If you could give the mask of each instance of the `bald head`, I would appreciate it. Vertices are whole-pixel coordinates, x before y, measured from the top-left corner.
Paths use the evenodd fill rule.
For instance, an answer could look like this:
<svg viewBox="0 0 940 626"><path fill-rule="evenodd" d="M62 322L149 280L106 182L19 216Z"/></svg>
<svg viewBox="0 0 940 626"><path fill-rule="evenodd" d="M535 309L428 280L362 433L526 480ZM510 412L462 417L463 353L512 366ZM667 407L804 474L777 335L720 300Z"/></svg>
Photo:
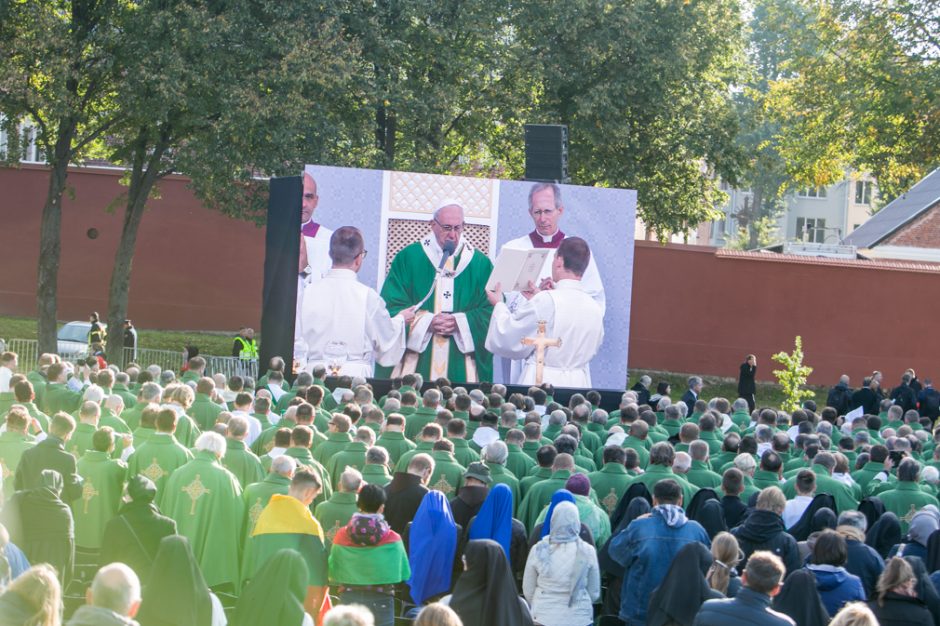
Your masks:
<svg viewBox="0 0 940 626"><path fill-rule="evenodd" d="M93 606L108 609L123 616L132 617L136 614L140 604L141 596L141 591L139 579L133 570L123 563L112 563L101 568L95 576L91 586L86 593L86 600Z"/></svg>

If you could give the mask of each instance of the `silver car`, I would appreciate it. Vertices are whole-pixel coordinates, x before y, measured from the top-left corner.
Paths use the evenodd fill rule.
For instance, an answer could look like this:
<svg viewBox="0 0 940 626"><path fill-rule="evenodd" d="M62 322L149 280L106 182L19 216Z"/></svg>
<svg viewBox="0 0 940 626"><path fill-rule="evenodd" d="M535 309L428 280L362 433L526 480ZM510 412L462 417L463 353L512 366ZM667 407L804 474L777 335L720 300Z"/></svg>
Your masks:
<svg viewBox="0 0 940 626"><path fill-rule="evenodd" d="M57 337L57 353L64 359L74 359L86 357L89 353L88 336L91 327L91 323L86 321L72 321L65 324L58 330ZM101 326L106 330L108 326L102 322Z"/></svg>

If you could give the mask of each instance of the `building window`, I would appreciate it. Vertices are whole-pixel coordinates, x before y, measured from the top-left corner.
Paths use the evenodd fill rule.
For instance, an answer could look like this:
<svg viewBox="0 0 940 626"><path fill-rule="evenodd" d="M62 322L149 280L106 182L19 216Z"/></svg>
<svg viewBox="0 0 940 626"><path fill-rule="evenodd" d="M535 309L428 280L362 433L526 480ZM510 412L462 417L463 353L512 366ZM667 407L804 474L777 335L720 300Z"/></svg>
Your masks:
<svg viewBox="0 0 940 626"><path fill-rule="evenodd" d="M873 185L871 181L856 181L855 190L855 204L870 205L871 203Z"/></svg>
<svg viewBox="0 0 940 626"><path fill-rule="evenodd" d="M826 187L811 187L809 188L802 188L797 192L797 196L803 198L827 198L827 191Z"/></svg>
<svg viewBox="0 0 940 626"><path fill-rule="evenodd" d="M821 218L808 218L798 217L796 225L796 237L798 240L812 243L824 243L826 236L826 220Z"/></svg>

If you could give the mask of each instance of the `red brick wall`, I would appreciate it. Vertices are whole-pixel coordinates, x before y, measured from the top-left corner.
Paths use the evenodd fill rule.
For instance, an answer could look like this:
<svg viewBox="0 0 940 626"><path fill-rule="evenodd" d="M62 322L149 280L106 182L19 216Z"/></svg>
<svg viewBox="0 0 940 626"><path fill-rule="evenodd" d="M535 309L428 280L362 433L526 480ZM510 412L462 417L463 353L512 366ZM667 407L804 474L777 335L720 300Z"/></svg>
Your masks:
<svg viewBox="0 0 940 626"><path fill-rule="evenodd" d="M630 343L630 367L735 376L745 354L755 353L759 360L758 378L772 381L771 353L791 350L794 335L802 334L807 363L815 368L811 381L829 385L845 372L856 382L874 369L883 370L892 386L906 367L914 367L922 377L937 375L940 334L934 332L936 313L929 307L913 307L891 294L933 293L940 284L940 266L896 262L832 261L724 251L708 247L658 244L640 241L636 246ZM183 179L165 180L143 221L131 286L130 316L144 328L225 330L260 323L264 230L204 209L194 198ZM121 227L121 215L104 210L122 191L118 172L87 170L70 173L71 195L64 202L59 298L60 319L84 319L90 310L105 311L110 270ZM0 314L35 316L35 284L40 216L48 178L42 168L0 169ZM85 232L93 227L101 231L98 239L88 239Z"/></svg>
<svg viewBox="0 0 940 626"><path fill-rule="evenodd" d="M880 243L879 245L891 245L924 248L940 248L940 203L938 203Z"/></svg>

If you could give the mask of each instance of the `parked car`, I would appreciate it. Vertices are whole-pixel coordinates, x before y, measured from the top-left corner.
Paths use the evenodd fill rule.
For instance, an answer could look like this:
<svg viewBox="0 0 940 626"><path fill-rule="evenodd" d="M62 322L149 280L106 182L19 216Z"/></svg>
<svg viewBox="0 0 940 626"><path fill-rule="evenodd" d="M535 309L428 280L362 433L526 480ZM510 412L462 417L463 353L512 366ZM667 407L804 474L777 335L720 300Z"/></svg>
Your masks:
<svg viewBox="0 0 940 626"><path fill-rule="evenodd" d="M57 337L57 350L59 355L64 359L73 359L82 358L88 356L89 349L88 342L88 336L91 326L90 322L84 321L72 321L65 324L58 330ZM102 323L102 327L106 330L108 325Z"/></svg>

